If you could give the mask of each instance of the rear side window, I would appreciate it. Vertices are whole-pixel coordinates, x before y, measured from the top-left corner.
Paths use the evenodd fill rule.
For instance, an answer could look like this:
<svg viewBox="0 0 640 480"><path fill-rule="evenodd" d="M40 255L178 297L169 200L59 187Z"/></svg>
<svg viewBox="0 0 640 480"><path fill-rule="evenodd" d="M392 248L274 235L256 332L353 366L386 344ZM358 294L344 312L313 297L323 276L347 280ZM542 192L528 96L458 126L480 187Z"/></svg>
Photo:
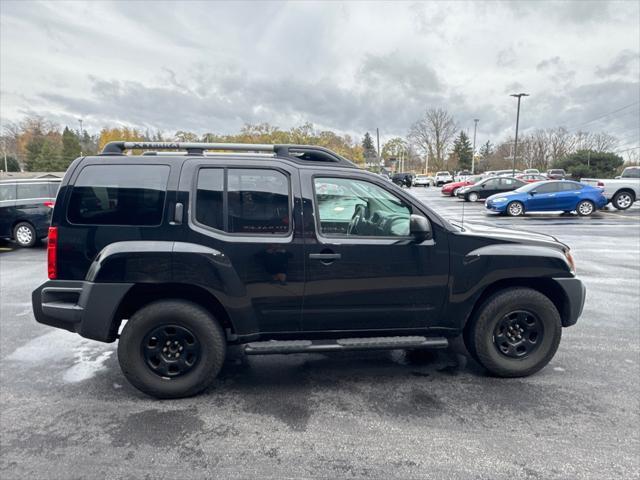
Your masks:
<svg viewBox="0 0 640 480"><path fill-rule="evenodd" d="M575 191L580 190L584 187L583 186L577 183L569 182L565 182L560 185L560 190L563 191Z"/></svg>
<svg viewBox="0 0 640 480"><path fill-rule="evenodd" d="M51 182L48 187L49 189L50 198L56 198L60 186L60 182Z"/></svg>
<svg viewBox="0 0 640 480"><path fill-rule="evenodd" d="M0 201L7 201L16 199L16 184L0 184Z"/></svg>
<svg viewBox="0 0 640 480"><path fill-rule="evenodd" d="M542 185L538 186L534 191L539 194L553 193L559 191L559 184L556 182L551 182L553 183L549 183Z"/></svg>
<svg viewBox="0 0 640 480"><path fill-rule="evenodd" d="M246 234L287 234L290 229L290 198L288 177L279 171L268 169L204 168L199 171L197 184L195 218L198 223L227 233Z"/></svg>
<svg viewBox="0 0 640 480"><path fill-rule="evenodd" d="M73 188L67 214L68 220L73 224L151 226L160 224L162 220L167 182L170 170L169 166L163 165L91 165L84 168L79 175Z"/></svg>
<svg viewBox="0 0 640 480"><path fill-rule="evenodd" d="M46 198L50 198L50 196L47 183L18 183L17 186L17 199L20 200L35 199Z"/></svg>

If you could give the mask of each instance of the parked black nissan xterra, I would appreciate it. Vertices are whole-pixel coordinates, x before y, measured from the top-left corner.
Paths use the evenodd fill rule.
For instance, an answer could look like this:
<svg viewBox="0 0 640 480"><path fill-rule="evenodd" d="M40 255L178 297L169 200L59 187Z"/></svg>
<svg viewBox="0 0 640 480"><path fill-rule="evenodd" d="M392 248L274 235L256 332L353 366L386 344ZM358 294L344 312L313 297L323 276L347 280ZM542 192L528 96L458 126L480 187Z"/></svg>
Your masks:
<svg viewBox="0 0 640 480"><path fill-rule="evenodd" d="M110 142L99 155L79 158L68 169L58 194L48 238L48 281L33 292L33 306L37 322L79 333L83 337L110 343L119 338L118 357L125 376L138 389L157 398L174 398L196 394L212 383L222 366L228 345L241 345L246 355L370 349L446 348L449 339L462 334L469 353L494 376L515 377L530 375L546 365L558 349L562 328L575 324L582 311L586 290L576 275L570 249L550 236L449 222L404 190L320 146ZM152 150L139 155L125 155L128 150Z"/></svg>

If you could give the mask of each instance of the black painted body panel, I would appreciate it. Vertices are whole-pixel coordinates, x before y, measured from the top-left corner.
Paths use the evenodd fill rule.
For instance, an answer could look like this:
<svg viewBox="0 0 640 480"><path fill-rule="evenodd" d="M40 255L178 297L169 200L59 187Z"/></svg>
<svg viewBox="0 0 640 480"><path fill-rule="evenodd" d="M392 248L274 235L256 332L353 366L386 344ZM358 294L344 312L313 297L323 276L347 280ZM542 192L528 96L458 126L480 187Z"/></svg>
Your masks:
<svg viewBox="0 0 640 480"><path fill-rule="evenodd" d="M224 308L236 338L246 341L262 338L303 338L418 333L459 334L482 293L490 286L509 279L542 279L558 283L555 279L574 279L564 254L567 247L550 236L502 229L452 225L405 191L378 176L354 169L292 162L282 158L253 158L250 154L222 157L178 156L92 157L76 160L69 169L61 187L53 216L53 224L58 227L58 280L44 284L49 287L71 281L85 289L92 285L170 285L192 286L209 293ZM194 182L199 168L222 165L231 168L274 168L285 174L291 187L291 229L287 235L253 235L227 234L196 223L193 208ZM66 208L74 178L86 164L162 164L171 166L162 224L147 227L72 225L66 219ZM420 243L408 238L372 240L324 238L317 232L312 183L314 176L344 176L369 181L393 193L411 206L412 213L429 218L433 237ZM568 316L578 318L585 295L581 285L565 282L562 287L569 301L581 304L570 308ZM341 254L341 259L327 265L308 256L327 251ZM33 294L37 321L53 324L41 318L42 287ZM117 288L105 298L123 298L128 288ZM176 202L183 203L182 218L175 218ZM112 335L113 331L106 326L101 333ZM82 327L72 326L71 330L82 332Z"/></svg>

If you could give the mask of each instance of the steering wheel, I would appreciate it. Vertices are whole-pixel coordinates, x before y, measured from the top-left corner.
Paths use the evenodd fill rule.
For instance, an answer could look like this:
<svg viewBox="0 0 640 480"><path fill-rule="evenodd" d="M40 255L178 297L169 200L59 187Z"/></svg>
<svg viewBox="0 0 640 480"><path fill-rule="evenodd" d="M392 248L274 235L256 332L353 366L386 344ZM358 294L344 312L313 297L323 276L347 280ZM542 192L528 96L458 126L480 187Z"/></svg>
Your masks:
<svg viewBox="0 0 640 480"><path fill-rule="evenodd" d="M366 212L366 207L362 204L357 204L352 217L348 226L347 234L349 235L358 234L358 228L365 218Z"/></svg>

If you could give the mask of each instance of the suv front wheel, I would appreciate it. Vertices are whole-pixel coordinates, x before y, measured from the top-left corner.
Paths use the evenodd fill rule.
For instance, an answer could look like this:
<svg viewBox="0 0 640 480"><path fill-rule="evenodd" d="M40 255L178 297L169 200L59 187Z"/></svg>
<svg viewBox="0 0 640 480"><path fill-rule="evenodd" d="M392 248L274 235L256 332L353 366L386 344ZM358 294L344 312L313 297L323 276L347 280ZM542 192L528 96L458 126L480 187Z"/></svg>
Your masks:
<svg viewBox="0 0 640 480"><path fill-rule="evenodd" d="M182 300L164 300L151 303L137 311L126 324L120 337L118 348L118 358L122 371L129 382L144 393L159 398L176 398L192 396L207 388L214 380L224 362L226 351L226 337L221 327L213 316L204 308L194 303Z"/></svg>
<svg viewBox="0 0 640 480"><path fill-rule="evenodd" d="M550 299L543 294L530 288L517 287L500 291L486 300L465 330L465 344L471 355L493 375L501 377L521 377L531 375L546 366L556 352L561 338L561 323L559 313Z"/></svg>

